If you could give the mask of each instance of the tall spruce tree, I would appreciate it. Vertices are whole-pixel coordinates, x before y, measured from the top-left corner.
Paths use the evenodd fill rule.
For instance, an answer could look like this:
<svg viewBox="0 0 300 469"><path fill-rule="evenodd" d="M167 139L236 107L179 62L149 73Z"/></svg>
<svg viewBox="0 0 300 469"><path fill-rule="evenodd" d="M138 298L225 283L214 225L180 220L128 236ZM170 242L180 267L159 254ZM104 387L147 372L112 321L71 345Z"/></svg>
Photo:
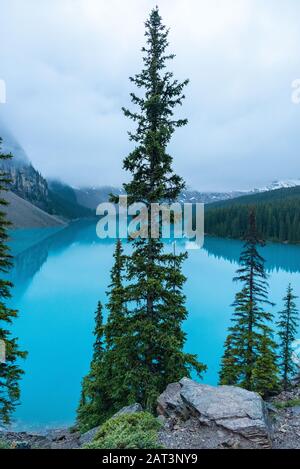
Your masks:
<svg viewBox="0 0 300 469"><path fill-rule="evenodd" d="M83 378L80 402L77 411L77 424L81 431L86 431L99 425L105 419L108 411L105 398L106 384L103 372L104 350L105 350L104 337L104 330L102 308L101 302L98 302L98 304L95 316L95 326L94 331L95 341L93 347L93 355L89 373Z"/></svg>
<svg viewBox="0 0 300 469"><path fill-rule="evenodd" d="M10 423L11 416L19 400L20 394L20 390L19 381L23 372L16 362L20 358L26 358L26 353L19 350L17 339L13 337L10 328L13 321L17 316L18 312L6 306L6 301L11 298L11 293L12 283L4 279L0 279L0 336L1 346L5 346L5 361L0 363L0 423L6 424ZM11 266L12 260L7 243L8 237L7 230L11 224L7 220L4 209L7 203L1 196L0 201L1 210L0 211L0 271L5 277ZM7 190L7 186L10 181L4 171L0 171L0 192ZM12 155L2 154L1 149L2 140L0 137L0 160L5 160L10 159Z"/></svg>
<svg viewBox="0 0 300 469"><path fill-rule="evenodd" d="M263 343L270 350L269 357L271 356L271 349L274 344L271 339L272 335L272 330L270 326L270 322L273 318L271 312L265 310L265 307L269 307L273 305L268 299L268 288L267 277L264 266L264 260L258 252L257 247L264 245L257 232L254 210L250 210L249 224L245 239L244 247L240 257L240 267L237 271L237 275L233 280L242 282L243 286L241 291L237 293L233 305L235 309L232 320L232 325L229 329L229 334L225 345L225 349L220 374L220 384L232 384L239 385L247 389L252 390L254 385L253 377L253 373L256 363L262 352Z"/></svg>
<svg viewBox="0 0 300 469"><path fill-rule="evenodd" d="M299 323L299 314L294 300L298 298L294 294L291 284L288 284L287 293L283 300L284 302L284 309L279 314L279 320L277 324L278 328L278 333L280 340L280 354L279 352L280 360L279 365L282 379L282 383L285 390L290 386L290 382L297 370L296 364L292 360L292 344L295 339Z"/></svg>
<svg viewBox="0 0 300 469"><path fill-rule="evenodd" d="M128 320L124 324L122 335L127 342L127 370L123 369L123 358L115 341L116 368L123 374L111 378L111 392L116 394L121 378L127 391L123 404L133 399L141 403L148 409L153 409L158 394L170 383L190 374L192 368L200 375L205 368L195 356L183 352L185 335L180 327L187 316L182 290L185 279L181 271L181 266L186 256L182 254L176 255L165 252L160 234L158 238L151 238L150 210L148 210L148 238L136 238L133 242L133 253L127 260L125 295L128 307ZM132 180L124 186L129 203L142 202L149 208L151 203L174 202L184 187L183 180L172 171L172 158L167 152L167 146L176 128L183 126L187 123L186 119L175 119L173 113L176 106L181 105L184 98L183 91L188 79L181 83L174 79L172 73L166 70L167 62L175 56L167 53L168 41L168 31L162 23L158 8L154 8L145 24L146 46L142 49L144 66L142 72L129 79L140 90L144 90L144 94L139 96L131 92L131 99L137 110L124 109L124 114L136 123L136 131L129 134L136 147L124 160L124 168L132 174Z"/></svg>

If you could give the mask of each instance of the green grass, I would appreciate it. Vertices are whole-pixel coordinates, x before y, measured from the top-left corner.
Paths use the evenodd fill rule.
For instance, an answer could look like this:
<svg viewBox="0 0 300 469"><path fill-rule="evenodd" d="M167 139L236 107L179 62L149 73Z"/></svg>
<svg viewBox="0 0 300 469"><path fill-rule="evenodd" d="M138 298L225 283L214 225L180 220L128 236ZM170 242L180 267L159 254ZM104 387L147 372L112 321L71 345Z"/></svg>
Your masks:
<svg viewBox="0 0 300 469"><path fill-rule="evenodd" d="M283 409L298 406L300 406L300 399L295 399L291 400L283 402L275 402L274 405L279 409Z"/></svg>
<svg viewBox="0 0 300 469"><path fill-rule="evenodd" d="M86 449L157 449L162 447L158 443L158 431L161 425L156 418L149 413L145 412L139 412L141 413L125 414L108 420L101 426L92 443L85 446Z"/></svg>

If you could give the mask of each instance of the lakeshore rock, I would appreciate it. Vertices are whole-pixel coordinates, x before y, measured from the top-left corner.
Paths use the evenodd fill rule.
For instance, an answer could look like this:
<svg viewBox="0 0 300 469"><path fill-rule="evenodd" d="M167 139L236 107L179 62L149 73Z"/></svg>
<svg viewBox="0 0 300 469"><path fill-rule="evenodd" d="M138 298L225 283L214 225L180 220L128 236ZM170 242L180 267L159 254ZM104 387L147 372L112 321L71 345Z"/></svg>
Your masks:
<svg viewBox="0 0 300 469"><path fill-rule="evenodd" d="M96 435L100 427L101 426L98 426L84 433L80 436L79 442L81 446L83 446L92 442Z"/></svg>
<svg viewBox="0 0 300 469"><path fill-rule="evenodd" d="M238 387L230 386L221 386L215 387L198 383L185 377L180 382L169 385L166 390L158 399L158 413L169 419L169 428L178 419L185 422L192 418L193 422L193 432L209 436L211 434L211 439L214 444L238 447L239 443L243 447L252 447L271 448L271 427L268 420L267 411L263 400L257 393L251 392ZM222 441L215 438L212 434L217 428L225 430L227 440ZM230 444L235 436L234 445ZM197 422L200 426L196 429Z"/></svg>
<svg viewBox="0 0 300 469"><path fill-rule="evenodd" d="M120 415L137 413L138 412L142 412L143 410L142 406L138 403L134 403L134 404L124 407L115 414L114 414L113 418L120 416Z"/></svg>

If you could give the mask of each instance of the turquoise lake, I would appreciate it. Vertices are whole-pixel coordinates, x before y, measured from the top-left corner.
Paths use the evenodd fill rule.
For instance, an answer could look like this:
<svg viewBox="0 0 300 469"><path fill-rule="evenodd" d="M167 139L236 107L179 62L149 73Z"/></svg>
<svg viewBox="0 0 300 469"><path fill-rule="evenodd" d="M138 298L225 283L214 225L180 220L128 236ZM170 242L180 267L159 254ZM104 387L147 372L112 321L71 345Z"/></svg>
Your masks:
<svg viewBox="0 0 300 469"><path fill-rule="evenodd" d="M63 229L18 230L11 232L11 247L16 261L10 277L14 284L12 306L20 310L19 318L15 321L13 329L14 335L19 337L20 346L30 353L22 365L26 373L22 380L22 390L21 403L16 412L14 426L27 430L73 424L80 391L80 381L88 370L92 351L94 312L99 299L105 304L114 247L113 240L102 241L96 237L95 222L82 221L74 223ZM186 351L198 354L200 360L207 364L208 369L203 382L216 385L219 363L232 309L230 305L239 286L232 282L242 246L242 242L207 237L203 249L189 251L189 257L184 266L184 272L187 277L185 288L189 318L183 326L187 334ZM281 308L281 300L290 281L293 285L296 293L300 296L300 246L269 244L261 250L266 261L270 286L270 299L276 303L274 314ZM166 243L166 249L172 250L172 243Z"/></svg>

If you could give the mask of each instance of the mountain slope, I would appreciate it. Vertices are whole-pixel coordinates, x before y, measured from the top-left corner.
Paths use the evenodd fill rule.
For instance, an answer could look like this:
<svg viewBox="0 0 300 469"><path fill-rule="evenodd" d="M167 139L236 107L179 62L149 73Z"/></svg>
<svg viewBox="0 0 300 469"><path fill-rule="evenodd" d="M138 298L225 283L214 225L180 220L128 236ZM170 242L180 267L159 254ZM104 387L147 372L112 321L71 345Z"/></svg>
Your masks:
<svg viewBox="0 0 300 469"><path fill-rule="evenodd" d="M291 180L275 181L265 187L244 191L239 190L223 192L219 191L211 192L202 192L198 190L194 190L189 188L185 189L180 195L178 199L179 203L197 203L212 204L216 202L231 200L248 195L252 195L268 191L273 191L282 188L291 188L295 186L300 186L300 180L298 179ZM100 187L94 187L78 188L74 189L78 203L81 205L89 208L95 210L100 203L108 201L110 193L119 194L123 194L124 192L121 188L110 186L104 186Z"/></svg>
<svg viewBox="0 0 300 469"><path fill-rule="evenodd" d="M87 218L95 216L95 212L88 208L81 205L77 203L76 196L74 201L70 200L66 195L66 192L57 191L53 190L49 190L47 211L51 214L56 215L68 220L72 220L80 218Z"/></svg>
<svg viewBox="0 0 300 469"><path fill-rule="evenodd" d="M44 211L10 191L1 195L9 204L8 206L4 206L1 210L6 211L8 219L12 224L14 228L39 228L57 226L62 226L62 227L66 224L56 217L50 215Z"/></svg>
<svg viewBox="0 0 300 469"><path fill-rule="evenodd" d="M229 207L237 205L256 205L268 202L283 201L290 199L294 199L298 200L300 196L300 185L295 187L285 188L280 188L280 189L263 192L249 194L234 198L230 200L224 200L216 202L211 204L207 207L207 211L222 207Z"/></svg>
<svg viewBox="0 0 300 469"><path fill-rule="evenodd" d="M111 186L101 186L103 187L79 188L73 189L76 195L76 199L79 204L88 208L95 211L95 210L99 204L105 202L109 201L110 193L117 194L124 194L123 190L119 188Z"/></svg>
<svg viewBox="0 0 300 469"><path fill-rule="evenodd" d="M251 193L263 192L276 190L278 189L291 188L296 186L300 186L300 179L290 179L286 180L282 180L278 181L279 180L274 181L266 186L261 188L252 190Z"/></svg>
<svg viewBox="0 0 300 469"><path fill-rule="evenodd" d="M50 187L46 179L34 168L24 150L14 137L7 130L0 121L0 136L2 139L2 151L13 155L12 159L0 162L0 170L5 171L11 181L9 185L9 189L18 196L51 215L55 215L66 220L70 220L85 217L89 217L93 216L93 212L85 207L81 206L77 201L76 196L72 188L61 183L51 182Z"/></svg>

